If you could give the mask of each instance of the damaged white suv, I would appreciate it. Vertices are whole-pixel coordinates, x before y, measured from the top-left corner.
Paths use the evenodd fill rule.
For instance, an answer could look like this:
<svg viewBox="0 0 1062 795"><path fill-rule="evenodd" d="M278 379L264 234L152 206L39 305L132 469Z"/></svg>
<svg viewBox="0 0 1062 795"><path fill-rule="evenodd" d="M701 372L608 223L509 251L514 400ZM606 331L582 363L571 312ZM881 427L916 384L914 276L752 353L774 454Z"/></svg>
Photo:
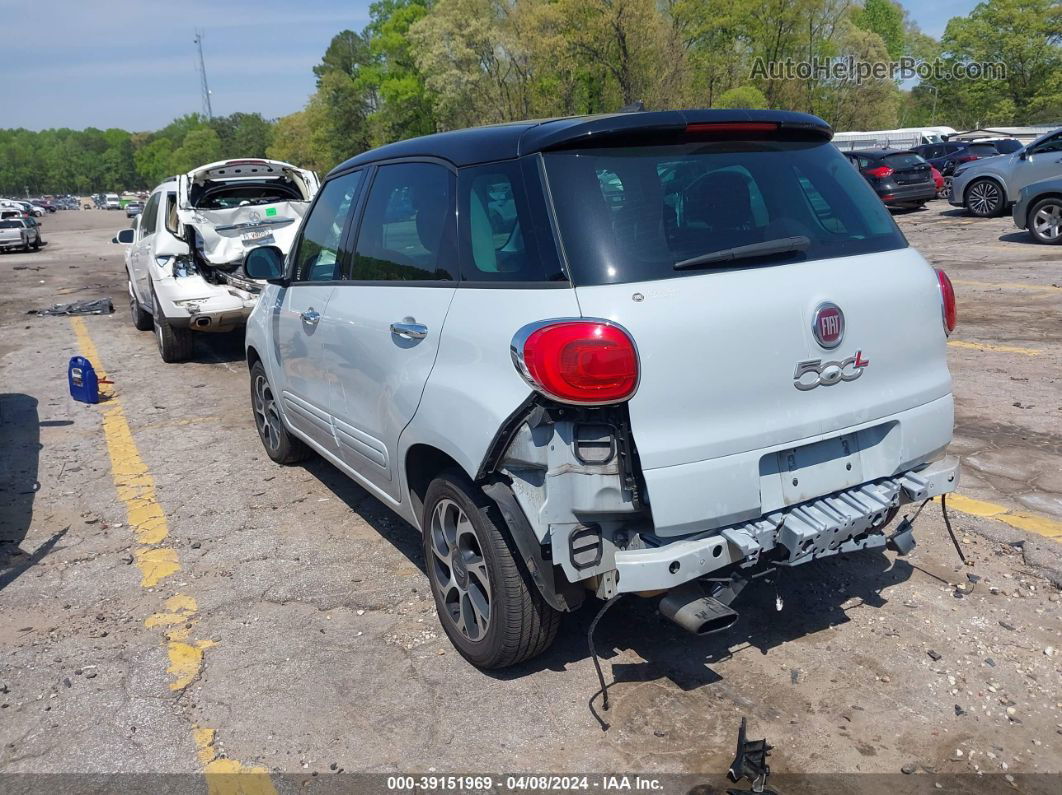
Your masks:
<svg viewBox="0 0 1062 795"><path fill-rule="evenodd" d="M255 246L269 245L287 251L318 188L317 174L282 162L258 159L239 159L208 164L156 186L133 228L120 231L114 241L130 245L125 256L132 323L140 330L154 329L162 360L175 363L190 358L194 332L228 331L244 325L263 286L243 273L244 254Z"/></svg>
<svg viewBox="0 0 1062 795"><path fill-rule="evenodd" d="M909 521L888 527L902 505L954 490L958 461L944 455L952 436L953 404L945 341L956 321L950 281L911 248L875 194L831 142L832 130L816 116L776 111L700 110L624 114L506 124L402 141L351 159L329 173L289 255L267 245L248 252L246 274L270 280L247 325L252 415L270 458L288 464L316 451L422 532L425 568L445 631L461 654L482 668L511 665L539 653L554 639L561 613L576 609L588 593L607 600L626 593L658 598L662 613L695 634L724 629L738 618L731 603L746 582L773 569L889 545L903 554L914 544Z"/></svg>

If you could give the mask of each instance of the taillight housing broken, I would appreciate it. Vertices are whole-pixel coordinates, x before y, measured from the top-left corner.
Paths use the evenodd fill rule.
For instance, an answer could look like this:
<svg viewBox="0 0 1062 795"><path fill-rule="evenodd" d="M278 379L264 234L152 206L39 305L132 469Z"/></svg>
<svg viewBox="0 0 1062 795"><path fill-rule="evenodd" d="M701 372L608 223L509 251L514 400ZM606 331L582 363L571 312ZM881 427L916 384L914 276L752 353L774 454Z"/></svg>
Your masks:
<svg viewBox="0 0 1062 795"><path fill-rule="evenodd" d="M955 293L951 280L943 270L936 269L942 304L942 318L945 334L949 336L957 325L957 307Z"/></svg>
<svg viewBox="0 0 1062 795"><path fill-rule="evenodd" d="M636 392L639 376L638 356L633 340L623 328L609 321L601 320L574 319L542 322L523 327L514 337L511 347L512 358L519 372L532 387L547 397L566 403L585 405L599 405L620 402L630 398Z"/></svg>

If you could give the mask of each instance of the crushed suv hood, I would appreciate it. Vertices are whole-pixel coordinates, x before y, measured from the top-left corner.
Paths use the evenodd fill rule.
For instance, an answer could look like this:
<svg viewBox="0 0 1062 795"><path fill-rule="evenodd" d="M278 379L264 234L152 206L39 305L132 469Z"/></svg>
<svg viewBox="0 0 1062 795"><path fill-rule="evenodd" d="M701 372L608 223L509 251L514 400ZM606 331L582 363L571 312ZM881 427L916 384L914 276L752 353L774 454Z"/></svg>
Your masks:
<svg viewBox="0 0 1062 795"><path fill-rule="evenodd" d="M318 177L315 173L284 162L260 159L235 159L203 165L178 178L177 215L180 222L195 233L195 246L200 256L211 265L222 267L241 263L248 249L261 245L276 245L285 255L291 246L302 219L319 187ZM209 207L206 200L229 188L234 189L281 184L290 195L273 201L258 202L230 207Z"/></svg>

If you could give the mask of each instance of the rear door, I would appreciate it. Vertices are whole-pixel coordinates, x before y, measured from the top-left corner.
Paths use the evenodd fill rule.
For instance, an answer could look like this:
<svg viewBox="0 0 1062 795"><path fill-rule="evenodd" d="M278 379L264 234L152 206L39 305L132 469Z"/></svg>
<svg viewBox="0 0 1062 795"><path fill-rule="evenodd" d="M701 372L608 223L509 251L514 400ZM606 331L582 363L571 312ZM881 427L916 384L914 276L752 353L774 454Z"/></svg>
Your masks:
<svg viewBox="0 0 1062 795"><path fill-rule="evenodd" d="M130 255L130 260L137 291L143 303L153 305L153 296L150 280L150 273L154 255L154 246L156 239L159 204L162 192L155 192L149 198L144 210L137 218L137 236Z"/></svg>
<svg viewBox="0 0 1062 795"><path fill-rule="evenodd" d="M324 365L332 376L331 409L340 457L352 470L393 499L400 499L397 453L399 435L414 415L437 354L444 322L457 286L455 176L446 166L433 162L403 162L377 167L362 211L348 281L338 286L328 307L329 339Z"/></svg>
<svg viewBox="0 0 1062 795"><path fill-rule="evenodd" d="M948 395L950 389L936 276L920 256L912 251L871 189L829 144L695 141L685 145L586 150L545 154L545 163L563 242L583 316L612 319L629 329L640 354L640 385L629 405L633 431L645 469L662 468L752 451L834 432ZM739 258L741 245L790 240L800 248L769 256ZM844 334L838 339L816 339L815 324L831 316L830 304L844 313ZM605 181L622 185L622 201L606 203L597 187ZM734 260L698 266L694 257L733 250Z"/></svg>
<svg viewBox="0 0 1062 795"><path fill-rule="evenodd" d="M299 235L292 259L292 281L279 297L279 307L273 317L276 354L282 373L282 399L285 415L290 425L314 443L320 450L335 456L338 450L329 410L329 398L337 375L329 365L328 342L333 321L327 313L336 285L342 281L347 254L342 245L347 227L351 220L365 173L359 170L333 179L321 191Z"/></svg>

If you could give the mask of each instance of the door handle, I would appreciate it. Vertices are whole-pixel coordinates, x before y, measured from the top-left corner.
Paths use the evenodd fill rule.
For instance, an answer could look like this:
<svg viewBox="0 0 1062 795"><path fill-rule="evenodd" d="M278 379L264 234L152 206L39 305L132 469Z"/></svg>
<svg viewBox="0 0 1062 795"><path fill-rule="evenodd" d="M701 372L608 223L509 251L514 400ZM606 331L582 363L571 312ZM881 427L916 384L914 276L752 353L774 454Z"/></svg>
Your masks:
<svg viewBox="0 0 1062 795"><path fill-rule="evenodd" d="M311 307L300 314L300 316L304 324L311 326L316 326L320 319L320 314Z"/></svg>
<svg viewBox="0 0 1062 795"><path fill-rule="evenodd" d="M410 317L406 317L401 322L394 322L390 324L390 330L392 334L406 339L417 340L423 339L427 336L428 330L427 326L415 322L414 318Z"/></svg>

